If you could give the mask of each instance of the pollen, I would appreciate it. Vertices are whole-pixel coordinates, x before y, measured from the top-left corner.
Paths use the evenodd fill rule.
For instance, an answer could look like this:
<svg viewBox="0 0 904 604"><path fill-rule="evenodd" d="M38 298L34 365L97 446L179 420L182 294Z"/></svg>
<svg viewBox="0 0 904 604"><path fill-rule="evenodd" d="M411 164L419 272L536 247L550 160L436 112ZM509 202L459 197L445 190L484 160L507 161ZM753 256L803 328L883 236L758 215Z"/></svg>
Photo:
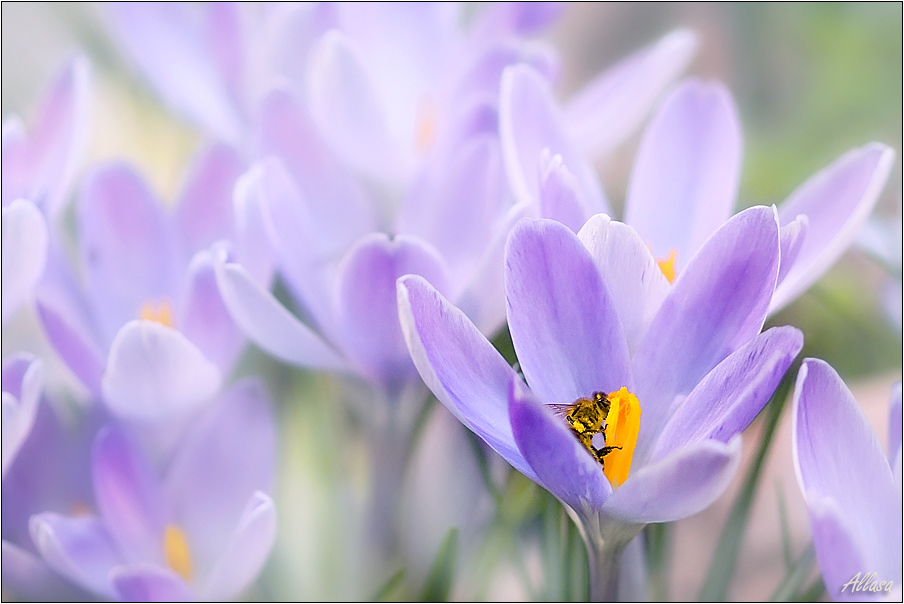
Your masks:
<svg viewBox="0 0 904 604"><path fill-rule="evenodd" d="M152 301L147 301L143 303L139 311L139 318L145 320L154 321L169 327L174 327L174 315L172 306L166 298L158 302Z"/></svg>
<svg viewBox="0 0 904 604"><path fill-rule="evenodd" d="M676 275L675 272L675 265L677 258L677 250L673 247L669 252L667 258L657 260L657 264L669 283L673 283Z"/></svg>
<svg viewBox="0 0 904 604"><path fill-rule="evenodd" d="M167 565L187 581L191 580L192 574L192 561L187 538L184 532L178 526L170 524L166 526L164 534L164 554Z"/></svg>
<svg viewBox="0 0 904 604"><path fill-rule="evenodd" d="M639 430L641 413L640 404L636 396L623 387L621 389L608 395L611 405L607 418L605 433L607 447L613 447L605 458L604 472L613 488L619 487L627 478L629 474Z"/></svg>

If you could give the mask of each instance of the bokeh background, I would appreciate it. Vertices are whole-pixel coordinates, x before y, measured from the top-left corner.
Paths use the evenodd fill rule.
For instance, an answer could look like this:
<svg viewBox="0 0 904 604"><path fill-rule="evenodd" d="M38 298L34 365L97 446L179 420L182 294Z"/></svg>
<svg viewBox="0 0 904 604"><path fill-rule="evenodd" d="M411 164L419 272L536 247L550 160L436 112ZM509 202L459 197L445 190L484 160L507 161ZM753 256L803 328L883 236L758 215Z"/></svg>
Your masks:
<svg viewBox="0 0 904 604"><path fill-rule="evenodd" d="M902 3L642 3L572 4L545 35L561 52L562 73L558 91L563 98L619 58L680 26L696 31L701 43L689 75L722 80L736 97L744 134L744 163L739 201L741 206L778 203L808 177L852 147L876 140L897 150L895 166L874 213L855 246L820 282L770 323L796 325L805 332L804 355L827 359L849 383L886 445L888 397L892 382L901 379L902 22ZM279 408L282 426L280 483L276 495L280 513L280 538L262 581L250 598L361 598L349 577L368 565L354 549L355 510L368 478L362 443L344 441L341 432L345 419L332 380L277 364L253 349L245 357L241 373L263 373ZM101 6L74 3L2 3L2 114L18 113L28 119L42 91L67 55L78 49L88 55L95 69L95 114L90 146L82 166L106 159L125 158L137 164L164 198L174 199L187 162L202 136L162 107L106 33ZM471 461L449 459L470 444L440 407L431 416L413 465L412 487L400 500L413 510L410 545L411 561L408 578L422 576L450 524L481 517L485 523L462 531L454 596L520 600L542 594L524 585L549 583L548 554L541 549L543 523L535 510L549 497L532 483L508 479L506 509L493 511L492 501L468 496L471 485L425 479ZM731 597L742 601L768 598L785 572L785 548L797 556L809 540L807 516L791 467L790 424L787 414L777 432L743 545ZM694 599L711 561L715 541L738 490L739 480L711 509L676 524L671 531L668 598ZM618 207L624 198L640 132L597 167L610 200ZM52 354L26 316L3 329L3 353L29 349L46 358ZM748 459L757 441L758 421L744 438ZM445 491L442 508L431 511L430 494ZM782 544L782 522L789 526L790 542Z"/></svg>

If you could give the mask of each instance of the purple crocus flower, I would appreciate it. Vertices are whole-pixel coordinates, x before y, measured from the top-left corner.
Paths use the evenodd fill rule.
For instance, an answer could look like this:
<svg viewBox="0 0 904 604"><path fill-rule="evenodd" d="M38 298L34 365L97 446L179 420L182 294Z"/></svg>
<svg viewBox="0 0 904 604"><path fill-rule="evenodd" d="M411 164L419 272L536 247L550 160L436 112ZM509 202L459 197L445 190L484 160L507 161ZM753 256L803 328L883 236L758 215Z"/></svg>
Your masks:
<svg viewBox="0 0 904 604"><path fill-rule="evenodd" d="M79 283L60 254L53 256L38 294L38 310L49 339L64 361L95 396L102 397L114 412L141 420L166 417L194 409L210 399L239 353L243 340L222 303L215 281L214 266L221 251L209 247L222 238L244 240L241 208L233 214L232 189L243 165L232 150L218 144L205 148L194 164L175 210L169 213L135 169L118 162L98 167L84 180L78 206L79 253L85 280Z"/></svg>
<svg viewBox="0 0 904 604"><path fill-rule="evenodd" d="M41 361L29 355L20 354L13 357L3 364L2 421L2 472L4 476L29 434L35 419L43 386L43 369Z"/></svg>
<svg viewBox="0 0 904 604"><path fill-rule="evenodd" d="M509 238L506 251L506 291L508 322L526 384L464 315L421 277L407 276L399 281L400 316L411 355L421 375L440 402L523 474L545 487L565 504L585 536L594 570L593 597L611 592L619 553L646 523L671 521L703 510L724 489L739 463L739 434L763 406L802 345L801 333L792 327L778 327L760 334L779 269L779 229L773 209L759 206L742 212L719 228L670 287L642 239L629 227L599 215L587 223L577 236L559 222L529 219L518 223ZM568 405L597 396L606 396L611 404L596 431L605 425L605 442L576 439L582 420L558 417L549 405Z"/></svg>
<svg viewBox="0 0 904 604"><path fill-rule="evenodd" d="M46 563L59 574L98 596L123 600L149 601L228 600L240 594L259 573L274 543L276 516L270 495L275 452L275 430L266 394L256 382L244 382L231 389L208 414L201 416L161 473L132 435L120 425L109 424L95 437L91 465L96 512L72 516L49 511L32 517L30 524L34 543Z"/></svg>
<svg viewBox="0 0 904 604"><path fill-rule="evenodd" d="M890 419L888 456L883 451L878 438L848 388L830 365L819 359L806 359L798 375L794 395L793 454L798 481L809 509L814 545L829 596L836 601L895 601L901 598L902 570L901 385L897 384L892 396Z"/></svg>

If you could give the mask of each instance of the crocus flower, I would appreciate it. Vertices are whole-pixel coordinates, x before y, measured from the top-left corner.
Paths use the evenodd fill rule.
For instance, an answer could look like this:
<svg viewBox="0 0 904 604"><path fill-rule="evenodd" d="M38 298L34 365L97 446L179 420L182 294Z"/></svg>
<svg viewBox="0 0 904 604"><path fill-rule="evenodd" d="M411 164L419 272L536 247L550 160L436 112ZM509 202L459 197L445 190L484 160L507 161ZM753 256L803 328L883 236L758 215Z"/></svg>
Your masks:
<svg viewBox="0 0 904 604"><path fill-rule="evenodd" d="M126 429L113 423L101 430L94 442L91 465L96 513L70 516L48 511L31 518L31 533L37 549L52 569L98 596L124 600L152 601L223 600L238 596L257 575L268 557L275 538L275 511L270 496L275 450L275 431L266 394L258 384L249 381L235 386L190 432L161 473L136 440Z"/></svg>
<svg viewBox="0 0 904 604"><path fill-rule="evenodd" d="M229 371L244 341L219 298L213 268L219 252L208 247L223 238L242 239L241 212L232 209L232 187L243 165L234 153L224 146L215 145L204 150L194 164L175 210L168 212L135 169L118 162L97 167L83 182L78 208L79 253L85 279L81 284L60 255L53 256L38 294L38 310L50 342L79 379L97 398L103 397L113 411L140 419L161 418L203 404L217 391L223 373Z"/></svg>
<svg viewBox="0 0 904 604"><path fill-rule="evenodd" d="M508 322L526 385L465 316L419 276L407 276L399 281L400 315L409 349L422 378L446 407L518 470L550 491L566 505L585 535L594 571L593 596L600 597L611 590L619 552L646 523L676 520L703 509L723 490L739 462L739 434L761 409L802 345L801 335L795 328L779 327L760 334L779 269L779 228L772 208L758 207L742 212L717 230L670 287L642 239L629 227L596 215L576 236L559 222L524 220L514 228L506 248L506 291ZM593 419L557 417L550 404L561 406L605 395L611 405L593 427ZM592 437L588 445L579 440L581 431Z"/></svg>
<svg viewBox="0 0 904 604"><path fill-rule="evenodd" d="M30 355L18 355L5 362L3 368L2 417L2 473L5 477L8 468L27 438L34 422L40 400L43 383L42 362Z"/></svg>
<svg viewBox="0 0 904 604"><path fill-rule="evenodd" d="M831 366L819 359L806 359L798 374L794 393L793 442L794 463L798 481L809 509L814 545L829 596L836 601L895 601L901 598L902 570L901 388L897 383L892 398L890 418L888 456L884 453L878 438L847 387Z"/></svg>

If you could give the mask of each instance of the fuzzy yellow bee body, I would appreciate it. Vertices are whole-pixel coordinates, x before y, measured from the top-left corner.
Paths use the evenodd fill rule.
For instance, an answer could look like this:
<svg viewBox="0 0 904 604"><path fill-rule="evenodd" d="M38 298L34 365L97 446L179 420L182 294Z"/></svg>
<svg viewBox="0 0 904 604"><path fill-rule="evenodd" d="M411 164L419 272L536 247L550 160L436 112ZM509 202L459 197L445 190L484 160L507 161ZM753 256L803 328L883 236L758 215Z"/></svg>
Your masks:
<svg viewBox="0 0 904 604"><path fill-rule="evenodd" d="M612 404L604 392L594 392L591 397L583 397L568 405L556 404L550 405L556 413L563 416L570 429L581 443L599 462L604 469L604 457L613 451L622 447L608 446L596 447L593 441L595 435L601 434L605 442L606 434L606 421Z"/></svg>

